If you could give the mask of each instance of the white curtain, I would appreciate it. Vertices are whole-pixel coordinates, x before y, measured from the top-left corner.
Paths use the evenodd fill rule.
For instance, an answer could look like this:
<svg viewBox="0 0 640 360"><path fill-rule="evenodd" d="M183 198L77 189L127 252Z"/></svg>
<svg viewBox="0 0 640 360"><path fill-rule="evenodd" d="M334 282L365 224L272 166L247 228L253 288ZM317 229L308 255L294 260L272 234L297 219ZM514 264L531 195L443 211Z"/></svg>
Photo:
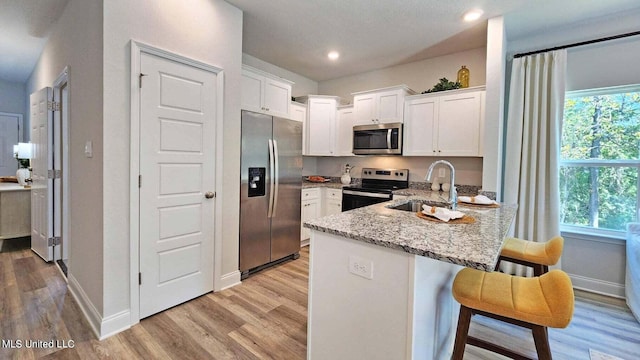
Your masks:
<svg viewBox="0 0 640 360"><path fill-rule="evenodd" d="M558 168L565 88L566 60L566 49L513 59L511 78L505 151L505 178L503 197L505 203L517 203L519 207L513 230L513 236L533 241L544 242L559 234L559 187ZM525 274L525 267L505 262L500 268L504 272L521 275Z"/></svg>

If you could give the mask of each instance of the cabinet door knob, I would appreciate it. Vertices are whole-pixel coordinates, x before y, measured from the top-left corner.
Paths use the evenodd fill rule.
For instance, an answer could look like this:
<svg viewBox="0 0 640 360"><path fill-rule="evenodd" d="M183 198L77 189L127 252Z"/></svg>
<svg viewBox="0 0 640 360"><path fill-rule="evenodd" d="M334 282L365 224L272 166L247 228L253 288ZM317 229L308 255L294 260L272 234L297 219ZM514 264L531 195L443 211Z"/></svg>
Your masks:
<svg viewBox="0 0 640 360"><path fill-rule="evenodd" d="M210 191L205 193L205 197L206 199L210 199L215 197L215 193Z"/></svg>

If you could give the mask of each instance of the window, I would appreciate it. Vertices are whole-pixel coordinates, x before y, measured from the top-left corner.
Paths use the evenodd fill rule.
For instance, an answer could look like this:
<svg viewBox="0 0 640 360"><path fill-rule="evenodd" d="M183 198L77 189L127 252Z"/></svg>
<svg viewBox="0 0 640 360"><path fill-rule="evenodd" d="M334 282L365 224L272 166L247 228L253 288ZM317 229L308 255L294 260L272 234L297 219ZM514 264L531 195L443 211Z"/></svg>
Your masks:
<svg viewBox="0 0 640 360"><path fill-rule="evenodd" d="M566 93L562 131L560 163L560 183L561 223L565 229L582 230L614 234L626 230L626 223L636 220L636 212L640 205L638 196L640 160L640 85L573 92Z"/></svg>

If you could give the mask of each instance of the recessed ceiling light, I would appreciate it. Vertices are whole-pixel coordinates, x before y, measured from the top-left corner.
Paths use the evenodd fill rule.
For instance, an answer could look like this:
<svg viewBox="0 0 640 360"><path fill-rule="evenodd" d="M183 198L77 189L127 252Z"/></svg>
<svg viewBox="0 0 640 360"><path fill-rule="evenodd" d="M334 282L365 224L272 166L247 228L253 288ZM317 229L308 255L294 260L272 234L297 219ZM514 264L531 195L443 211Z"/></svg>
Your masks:
<svg viewBox="0 0 640 360"><path fill-rule="evenodd" d="M338 59L340 55L337 51L333 51L329 52L328 55L327 55L329 59L334 60Z"/></svg>
<svg viewBox="0 0 640 360"><path fill-rule="evenodd" d="M482 16L483 12L482 10L478 9L473 9L475 10L471 10L465 13L463 17L464 21L474 21L478 19Z"/></svg>

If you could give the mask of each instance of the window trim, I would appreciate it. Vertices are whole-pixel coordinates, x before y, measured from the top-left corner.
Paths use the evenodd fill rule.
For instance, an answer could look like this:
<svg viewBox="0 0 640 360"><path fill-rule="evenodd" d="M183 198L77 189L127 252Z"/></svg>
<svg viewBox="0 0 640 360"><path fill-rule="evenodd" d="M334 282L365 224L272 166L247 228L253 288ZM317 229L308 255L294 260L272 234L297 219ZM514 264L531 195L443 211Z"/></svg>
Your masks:
<svg viewBox="0 0 640 360"><path fill-rule="evenodd" d="M572 225L568 224L560 224L560 229L561 233L574 234L582 236L586 236L591 237L595 239L599 238L604 239L621 240L626 241L626 231L620 230L614 230L597 228L585 226Z"/></svg>
<svg viewBox="0 0 640 360"><path fill-rule="evenodd" d="M585 97L589 96L606 95L625 93L632 92L640 92L640 84L634 84L630 85L624 85L598 88L567 91L565 91L565 99L570 98Z"/></svg>

